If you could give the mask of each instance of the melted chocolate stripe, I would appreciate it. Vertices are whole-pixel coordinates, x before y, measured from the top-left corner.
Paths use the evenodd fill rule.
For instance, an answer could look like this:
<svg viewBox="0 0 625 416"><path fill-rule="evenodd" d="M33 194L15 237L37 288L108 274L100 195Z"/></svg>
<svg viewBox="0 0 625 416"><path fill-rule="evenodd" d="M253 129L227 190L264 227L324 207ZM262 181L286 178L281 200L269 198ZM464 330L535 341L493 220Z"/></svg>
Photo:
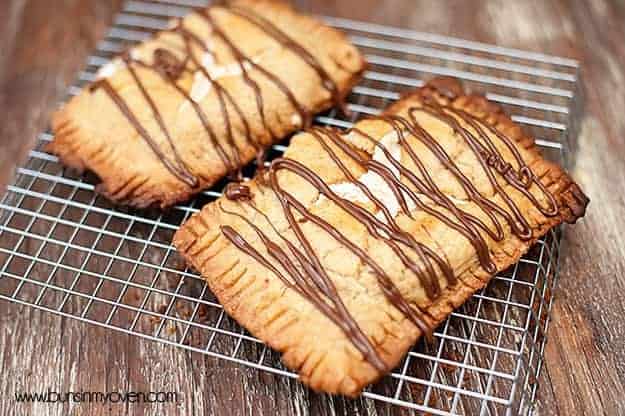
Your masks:
<svg viewBox="0 0 625 416"><path fill-rule="evenodd" d="M231 105L241 121L244 129L244 135L248 144L254 147L256 154L259 155L263 148L253 139L248 121L240 107L227 90L212 78L206 69L197 59L194 55L191 48L191 42L193 42L208 54L208 49L204 43L198 36L186 29L180 24L176 29L184 38L187 51L188 57L201 72L215 90L219 101L221 111L227 127L227 138L232 147L234 162L229 158L220 144L218 144L226 158L224 162L229 172L237 171L237 180L241 180L240 170L241 162L237 148L234 142L232 131L232 123L229 116L226 100ZM262 161L257 160L257 164L262 165Z"/></svg>
<svg viewBox="0 0 625 416"><path fill-rule="evenodd" d="M370 160L364 160L357 152L352 149L332 131L325 131L319 128L314 128L309 131L318 141L348 179L363 191L376 207L384 213L390 227L390 232L384 228L390 238L385 238L376 230L381 226L376 218L372 228L367 227L373 236L386 242L400 258L405 266L419 276L419 280L424 284L424 288L430 297L435 297L441 290L437 279L433 278L435 274L433 266L426 255L427 247L416 241L412 235L400 229L385 205L372 194L370 190L354 177L337 156L323 140L319 134L325 134L350 157L366 170L371 170L379 174L389 185L397 187L398 182L390 171L378 162ZM390 239L402 243L415 252L419 257L421 264L425 266L424 270L408 258L404 252ZM454 277L449 266L442 259L438 258L437 265L443 265L442 269L449 281L454 281ZM343 209L355 216L351 209ZM398 189L394 196L401 195ZM362 207L357 209L367 212ZM382 167L376 170L375 167Z"/></svg>
<svg viewBox="0 0 625 416"><path fill-rule="evenodd" d="M379 116L373 118L389 123L396 128L400 144L418 168L426 181L425 184L417 178L400 163L395 164L399 169L424 195L451 211L459 221L458 225L454 223L444 215L422 203L411 191L409 192L416 204L465 236L476 250L481 265L487 270L492 269L493 265L489 257L489 252L486 242L477 231L467 221L467 217L437 186L427 171L423 163L406 140L400 125L407 129L414 137L418 139L445 165L445 161L452 163L451 159L438 143L430 136L421 135L419 129L425 131L418 126L413 126L406 120L397 116L393 117ZM471 185L467 178L463 176L466 182ZM376 142L378 147L383 147L380 143ZM480 222L487 231L487 226ZM420 188L418 185L426 185Z"/></svg>
<svg viewBox="0 0 625 416"><path fill-rule="evenodd" d="M302 244L310 247L310 244L303 234L297 222L293 216L290 207L294 208L305 218L313 222L349 249L374 271L385 294L396 307L401 311L418 327L425 332L429 331L429 319L424 311L416 311L402 296L390 278L377 263L372 260L363 250L348 239L338 230L321 218L313 214L291 195L280 186L276 175L279 170L286 169L296 174L309 182L328 198L360 220L366 226L370 233L380 238L384 238L375 226L380 228L388 234L393 235L406 244L411 242L403 235L398 235L386 224L380 221L366 210L348 200L338 197L316 173L300 163L291 159L281 158L273 161L269 171L271 187L277 196L289 223Z"/></svg>
<svg viewBox="0 0 625 416"><path fill-rule="evenodd" d="M511 164L505 161L496 148L494 144L475 121L469 119L468 123L475 128L480 138L486 143L490 150L480 150L479 146L483 144L464 127L454 120L453 123L457 124L462 130L463 137L468 141L469 146L487 166L494 169L500 176L505 178L509 184L519 189L518 182L510 180L513 169ZM491 184L506 203L515 217L511 226L517 230L516 232L519 237L524 239L531 238L532 232L531 228L516 205L504 190L496 179L493 172L487 169L487 175ZM520 187L525 190L525 186Z"/></svg>
<svg viewBox="0 0 625 416"><path fill-rule="evenodd" d="M471 119L471 116L463 110L451 107L447 107L448 111L456 114L480 133L481 136L492 149L492 154L488 155L494 159L492 163L508 181L512 185L526 196L540 210L543 215L550 217L554 216L558 214L558 206L554 196L549 192L538 178L524 161L518 150L514 145L511 139L506 136L488 123L482 123L489 131L503 142L513 155L519 166L518 171L514 171L509 163L505 161L488 136L483 131L476 121ZM542 207L536 197L528 191L532 184L537 185L540 190L548 200L549 208Z"/></svg>
<svg viewBox="0 0 625 416"><path fill-rule="evenodd" d="M179 155L175 144L170 135L164 120L154 101L143 84L132 64L135 61L126 56L121 57L126 64L126 66L137 86L141 94L150 107L152 111L153 116L168 142L174 156L174 159L180 170L189 182L188 183L192 186L197 186L197 181L196 179L182 160Z"/></svg>
<svg viewBox="0 0 625 416"><path fill-rule="evenodd" d="M403 297L390 278L377 263L372 260L361 248L351 242L338 230L321 218L311 213L298 201L290 194L279 187L275 174L276 170L271 169L269 173L271 177L272 187L276 193L283 207L286 216L292 228L296 233L298 239L302 244L310 246L293 215L290 207L294 208L305 218L313 222L349 249L374 271L385 295L393 304L419 328L424 332L429 332L431 325L428 318L414 309ZM316 174L297 162L289 159L278 159L273 162L279 165L288 166L291 171L298 174L306 179L312 179L316 186L322 181ZM348 201L343 200L343 204L356 206ZM328 190L328 198L332 192Z"/></svg>
<svg viewBox="0 0 625 416"><path fill-rule="evenodd" d="M465 128L454 118L446 114L442 108L433 109L426 106L423 108L414 111L423 111L432 115L449 126L456 132L461 135L471 151L474 153L495 192L500 195L506 204L512 211L513 216L504 208L497 205L481 195L479 191L475 190L474 201L480 205L484 211L489 209L504 217L516 235L520 238L526 240L531 238L532 232L531 228L516 205L504 190L496 179L492 167L487 161L476 145L477 139L474 135ZM494 221L498 224L500 224L493 214ZM411 111L411 117L415 113ZM464 176L459 169L460 175Z"/></svg>
<svg viewBox="0 0 625 416"><path fill-rule="evenodd" d="M185 98L192 104L210 138L213 145L216 149L220 158L229 174L238 170L241 164L238 152L234 140L232 132L232 124L230 120L227 106L224 99L224 90L221 85L214 81L203 66L194 55L191 46L191 41L200 47L203 51L208 52L204 43L194 34L182 26L181 21L172 31L179 33L182 37L184 42L187 55L185 59L191 61L197 69L201 71L205 77L210 83L212 88L215 90L223 120L225 121L226 131L226 139L232 151L232 155L228 154L217 138L206 117L200 106L192 100L189 94L184 94ZM228 95L228 97L231 103L241 118L240 109ZM249 129L246 122L245 124L248 133L245 138L249 138Z"/></svg>
<svg viewBox="0 0 625 416"><path fill-rule="evenodd" d="M197 180L190 171L180 157L170 134L166 126L162 116L155 102L145 88L143 83L138 76L137 73L132 64L133 60L126 56L123 57L126 66L142 95L148 104L156 121L170 146L177 166L185 178L185 182L194 188L197 184Z"/></svg>
<svg viewBox="0 0 625 416"><path fill-rule="evenodd" d="M379 356L369 340L351 316L341 299L332 281L326 273L311 247L304 243L307 257L289 241L283 238L289 249L299 264L302 270L297 265L284 251L279 245L273 242L255 225L242 215L226 210L220 205L222 211L238 217L247 223L255 232L264 244L269 256L279 263L292 279L292 282L268 260L251 245L246 242L231 226L222 226L221 230L225 237L241 250L255 259L278 276L286 286L294 290L304 298L308 299L345 333L356 348L362 353L364 358L380 372L387 372L387 366ZM310 281L316 286L312 286Z"/></svg>
<svg viewBox="0 0 625 416"><path fill-rule="evenodd" d="M481 237L479 233L471 224L475 224L487 232L491 232L487 226L477 218L459 208L437 187L422 163L416 156L405 140L402 129L392 117L379 118L395 127L402 148L411 155L426 182L424 183L391 155L385 147L370 136L356 128L350 129L373 143L384 152L387 158L400 173L405 178L416 187L418 192L426 196L438 205L450 211L460 221L457 222L423 202L413 191L400 181L397 182L403 192L410 196L416 206L465 236L478 252L487 252L486 242ZM463 224L462 219L469 221Z"/></svg>
<svg viewBox="0 0 625 416"><path fill-rule="evenodd" d="M133 62L140 65L145 68L153 70L161 75L164 81L171 85L190 103L208 135L212 145L214 146L217 151L218 155L226 167L229 172L237 167L233 163L223 147L219 142L215 133L204 112L201 108L190 96L183 88L179 86L176 80L169 74L155 66L146 64L142 61L137 60L133 60ZM155 52L159 50L158 48Z"/></svg>
<svg viewBox="0 0 625 416"><path fill-rule="evenodd" d="M410 133L424 144L437 158L447 171L449 171L462 187L470 200L478 205L489 218L497 230L497 240L504 237L503 229L496 217L494 213L499 213L507 216L507 212L488 199L482 196L468 177L466 177L444 149L417 121L414 112L421 110L418 108L413 108L409 110L410 122L403 123L409 128ZM481 247L477 252L480 263L483 268L490 273L495 273L495 266L490 257L487 245L484 240L479 234L475 234L475 238L471 240L474 246L478 245ZM418 160L418 157L411 148L407 145L408 152L413 161ZM466 228L467 222L460 220ZM438 190L437 193L442 194L442 191ZM435 188L437 186L432 182Z"/></svg>
<svg viewBox="0 0 625 416"><path fill-rule="evenodd" d="M102 88L118 107L128 121L145 141L170 172L183 182L193 187L195 182L193 178L189 178L179 167L172 164L161 150L157 144L141 124L123 99L106 79L101 79L92 84L91 89Z"/></svg>
<svg viewBox="0 0 625 416"><path fill-rule="evenodd" d="M233 54L238 63L245 81L254 91L258 110L265 128L272 137L276 137L268 126L264 109L264 102L261 89L257 82L250 77L243 63L247 63L253 68L257 70L279 88L287 98L305 123L311 118L309 113L295 97L293 93L284 82L261 66L254 62L238 48L226 34L211 15L209 10L199 13L209 24L217 36L226 44Z"/></svg>
<svg viewBox="0 0 625 416"><path fill-rule="evenodd" d="M229 9L230 12L246 19L272 37L278 42L295 53L314 70L322 81L322 86L331 93L335 105L340 105L341 99L340 93L336 84L315 57L307 51L304 47L293 40L270 21L263 17L246 9L235 6Z"/></svg>

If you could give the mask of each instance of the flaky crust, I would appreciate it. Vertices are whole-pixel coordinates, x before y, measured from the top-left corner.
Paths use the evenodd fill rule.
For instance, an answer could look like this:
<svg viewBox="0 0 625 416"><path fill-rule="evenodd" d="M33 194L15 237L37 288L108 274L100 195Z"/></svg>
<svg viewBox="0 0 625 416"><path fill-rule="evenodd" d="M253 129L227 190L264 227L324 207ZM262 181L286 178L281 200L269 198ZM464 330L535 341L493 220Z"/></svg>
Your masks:
<svg viewBox="0 0 625 416"><path fill-rule="evenodd" d="M163 208L173 205L210 186L228 173L226 165L209 139L209 135L194 110L174 89L152 71L140 67L136 70L161 112L182 160L199 182L194 188L180 180L168 170L102 89L91 92L86 88L54 115L52 124L55 135L47 150L57 155L65 165L80 171L87 169L94 172L102 181L96 189L113 201L137 207L157 205ZM366 66L362 56L343 34L310 17L299 14L283 1L266 1L238 0L229 3L252 11L270 21L313 55L336 84L339 94L345 96L359 79ZM243 19L230 13L223 7L208 8L216 21L239 48L249 56L259 59L259 64L284 82L299 102L313 114L333 106L331 94L322 87L318 74L292 52ZM297 113L283 91L252 68L250 75L258 84L261 90L267 124L276 137L272 137L263 126L253 90L240 74L222 76L217 81L233 98L248 120L252 137L266 147L301 127L301 120L295 119ZM241 165L251 162L256 153L255 148L247 141L243 122L228 102L228 117L232 125L236 152L227 143L227 128L218 97L213 88L200 103L219 141L229 153L239 153ZM126 67L120 67L108 80L132 108L168 158L172 158L172 150ZM209 24L195 12L183 18L183 26L207 42L216 55L216 63L221 66L236 65L231 52L221 40L211 33ZM184 49L179 34L163 31L132 50L143 60L150 61L156 48L163 48L181 56ZM180 85L189 92L194 81L192 72L180 78Z"/></svg>
<svg viewBox="0 0 625 416"><path fill-rule="evenodd" d="M190 265L201 273L228 313L253 334L283 354L283 360L288 367L298 372L302 381L316 390L353 396L383 375L367 362L337 327L308 301L284 285L273 273L235 247L220 231L220 225L230 225L259 250L261 246L246 224L223 210L238 211L264 230L269 229L263 218L239 203L222 198L191 217L174 236L174 244ZM465 94L457 81L445 79L435 81L407 95L387 109L386 114L402 114L411 106L419 105L425 97L434 97L440 102L448 102L449 89L455 89L453 105L478 117L513 139L526 162L555 197L558 209L555 216L548 217L514 196L531 225L532 237L524 242L507 229L505 239L500 242L489 239L488 244L497 271L502 271L518 261L534 242L551 228L564 221L571 223L583 216L588 199L560 167L543 159L530 138L498 107L480 96ZM403 296L428 311L438 324L493 277L480 266L475 252L467 241L428 214L417 213L415 222L402 222L410 233L449 260L460 282L447 286L441 276L442 295L432 302L425 296L418 280L362 231L361 227L353 222L329 201L319 203L319 197L303 183L285 175L284 181L307 207L319 204L316 213L331 221L385 267ZM423 333L381 295L371 271L324 234L311 228L304 228L351 314L375 346L376 350L390 368L395 367ZM293 138L285 155L308 166L330 183L339 182L341 174L333 164L322 157L322 152L307 132ZM279 232L288 238L290 231L277 200L252 180L250 184L255 205L270 218ZM361 121L355 125L378 139L390 129L381 121ZM421 122L445 146L454 136L426 117ZM436 176L444 188L446 179L443 171ZM452 186L447 186L449 195L458 193Z"/></svg>

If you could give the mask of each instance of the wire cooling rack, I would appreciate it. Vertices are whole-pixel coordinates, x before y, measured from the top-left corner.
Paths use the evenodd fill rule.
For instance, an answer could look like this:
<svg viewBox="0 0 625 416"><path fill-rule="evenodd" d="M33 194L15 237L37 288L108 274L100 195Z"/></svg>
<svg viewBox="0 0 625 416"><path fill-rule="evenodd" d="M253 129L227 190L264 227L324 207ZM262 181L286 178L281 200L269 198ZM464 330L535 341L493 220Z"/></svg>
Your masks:
<svg viewBox="0 0 625 416"><path fill-rule="evenodd" d="M297 377L281 365L279 357L228 317L198 275L186 268L170 243L174 231L191 214L219 195L222 184L194 199L167 212L131 210L114 206L93 192L95 179L64 170L55 157L42 150L52 135L43 133L25 166L18 169L16 179L0 202L0 298L289 377ZM450 316L435 332L433 343L420 342L390 375L364 392L364 397L434 414L506 415L531 414L541 367L553 287L557 278L561 231L550 231L517 265L495 277L492 283ZM364 79L349 97L350 118L342 118L333 111L317 117L317 123L346 127L360 116L375 113L399 97L400 92L423 84L423 80L438 74L461 78L469 89L484 92L489 99L498 103L534 136L547 157L568 165L581 105L578 86L579 64L574 60L511 49L442 36L324 16L329 24L346 31L372 64ZM127 1L105 39L101 42L74 86L68 90L71 97L93 78L96 70L124 47L142 40L165 25L168 17L185 15L191 7L206 5L202 0L162 0L158 1ZM285 145L273 146L272 157L281 154Z"/></svg>

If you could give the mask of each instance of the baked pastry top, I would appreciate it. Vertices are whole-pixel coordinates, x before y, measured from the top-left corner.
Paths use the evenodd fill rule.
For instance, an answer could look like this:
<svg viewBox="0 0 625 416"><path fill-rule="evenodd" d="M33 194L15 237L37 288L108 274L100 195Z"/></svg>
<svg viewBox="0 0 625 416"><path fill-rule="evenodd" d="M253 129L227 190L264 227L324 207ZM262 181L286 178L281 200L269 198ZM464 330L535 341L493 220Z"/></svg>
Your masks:
<svg viewBox="0 0 625 416"><path fill-rule="evenodd" d="M429 333L496 273L515 263L541 235L560 222L573 222L584 214L588 199L560 167L542 158L533 142L498 106L477 95L466 94L456 80L443 78L434 80L390 106L382 115L361 121L348 131L314 127L294 137L282 158L273 161L270 168L248 182L228 185L225 194L191 217L176 233L173 243L188 262L201 273L228 313L257 337L282 353L285 364L300 374L302 380L316 390L353 396L394 367L420 336Z"/></svg>
<svg viewBox="0 0 625 416"><path fill-rule="evenodd" d="M54 139L47 148L71 168L92 170L101 180L98 190L114 201L138 207L153 205L167 207L207 188L226 175L237 176L241 167L258 155L261 160L264 149L299 128L308 126L314 114L341 102L366 68L363 57L343 34L310 17L299 14L286 4L276 0L233 0L226 6L216 6L199 10L171 23L170 27L111 61L98 72L96 81L62 108L53 118Z"/></svg>

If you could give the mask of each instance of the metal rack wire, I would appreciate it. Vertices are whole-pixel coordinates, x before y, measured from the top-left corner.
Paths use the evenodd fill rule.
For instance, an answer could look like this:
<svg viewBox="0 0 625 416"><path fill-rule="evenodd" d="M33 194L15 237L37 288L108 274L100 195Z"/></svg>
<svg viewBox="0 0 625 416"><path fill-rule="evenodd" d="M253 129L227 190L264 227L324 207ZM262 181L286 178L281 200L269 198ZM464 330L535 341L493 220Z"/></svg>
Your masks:
<svg viewBox="0 0 625 416"><path fill-rule="evenodd" d="M115 207L93 192L95 179L65 171L55 157L43 151L51 135L44 132L26 164L18 170L16 179L0 201L0 298L164 343L290 377L297 377L281 365L278 356L230 320L198 275L186 268L170 243L174 231L192 213L221 193L218 186L185 205L178 206L168 212L136 211ZM561 231L551 231L516 266L494 278L492 283L451 315L435 333L433 343L420 342L390 375L363 393L365 397L439 415L463 414L506 415L531 413L541 366L553 289L557 278ZM576 136L574 126L580 107L578 88L579 64L574 60L345 19L323 17L331 25L344 30L365 54L372 67L348 99L352 115L348 120L331 111L316 118L318 123L346 127L361 115L376 113L406 89L422 85L422 80L435 75L450 75L462 79L469 89L484 92L489 99L499 103L537 139L537 143L548 157L566 165ZM68 93L74 95L114 53L164 27L169 17L185 15L191 7L205 5L205 0L126 1L126 5ZM275 145L273 155L279 155L286 146Z"/></svg>

